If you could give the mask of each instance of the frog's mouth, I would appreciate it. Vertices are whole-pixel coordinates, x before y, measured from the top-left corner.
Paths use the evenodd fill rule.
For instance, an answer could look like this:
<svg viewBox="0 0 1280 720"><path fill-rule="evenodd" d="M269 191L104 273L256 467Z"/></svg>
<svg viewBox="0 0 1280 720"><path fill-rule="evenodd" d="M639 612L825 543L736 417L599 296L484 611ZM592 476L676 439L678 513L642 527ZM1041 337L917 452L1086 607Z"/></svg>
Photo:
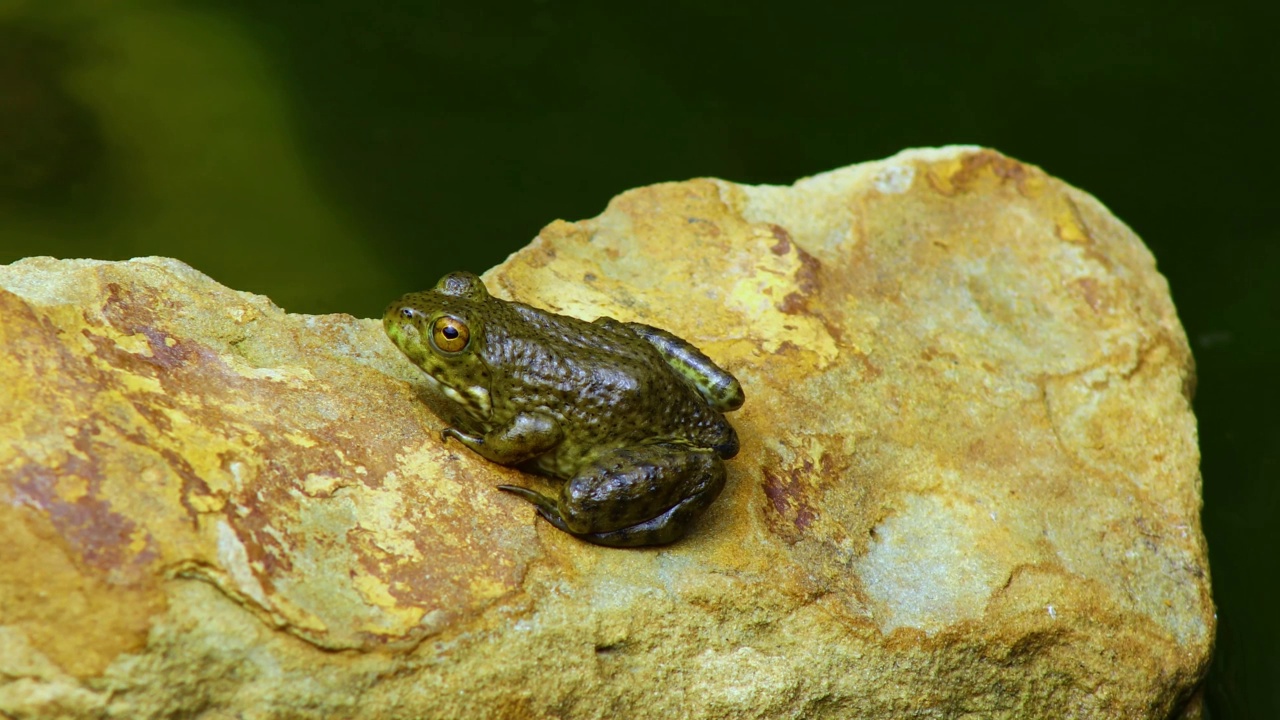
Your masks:
<svg viewBox="0 0 1280 720"><path fill-rule="evenodd" d="M489 384L491 373L481 358L472 351L446 357L433 350L418 324L410 320L400 320L398 311L393 314L388 314L384 322L385 332L395 345L416 365L423 371L432 394L436 397L445 399L454 404L460 412L464 412L480 420L486 420L492 415L492 402Z"/></svg>
<svg viewBox="0 0 1280 720"><path fill-rule="evenodd" d="M387 322L385 326L386 334L409 360L420 367L427 361L418 329L411 323Z"/></svg>
<svg viewBox="0 0 1280 720"><path fill-rule="evenodd" d="M426 347L419 341L415 346L422 349L421 359L413 358L427 377L433 392L453 403L462 411L480 420L487 420L493 412L490 384L491 373L485 362L473 352L467 352L453 356L445 356ZM420 331L415 327L408 330L416 337Z"/></svg>

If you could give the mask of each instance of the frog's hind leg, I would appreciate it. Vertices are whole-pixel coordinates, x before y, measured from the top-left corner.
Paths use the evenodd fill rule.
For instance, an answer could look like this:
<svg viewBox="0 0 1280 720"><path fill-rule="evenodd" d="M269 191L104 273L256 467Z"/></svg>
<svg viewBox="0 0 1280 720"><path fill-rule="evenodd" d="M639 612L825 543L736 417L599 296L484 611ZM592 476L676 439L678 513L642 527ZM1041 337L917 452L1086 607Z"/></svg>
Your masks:
<svg viewBox="0 0 1280 720"><path fill-rule="evenodd" d="M667 544L679 539L720 493L725 481L725 466L715 451L665 443L615 450L601 456L564 484L555 500L523 488L500 486L504 490L517 494L536 505L540 515L557 528L592 543L615 547L631 547Z"/></svg>
<svg viewBox="0 0 1280 720"><path fill-rule="evenodd" d="M566 532L570 532L560 518L559 511L555 500L536 491L520 486L502 484L497 486L498 489L522 498L534 505L541 516L558 528Z"/></svg>
<svg viewBox="0 0 1280 720"><path fill-rule="evenodd" d="M613 547L636 547L666 545L680 539L687 532L691 525L706 509L716 497L717 493L700 493L684 499L658 516L635 525L611 531L598 533L576 534L579 538L598 545Z"/></svg>

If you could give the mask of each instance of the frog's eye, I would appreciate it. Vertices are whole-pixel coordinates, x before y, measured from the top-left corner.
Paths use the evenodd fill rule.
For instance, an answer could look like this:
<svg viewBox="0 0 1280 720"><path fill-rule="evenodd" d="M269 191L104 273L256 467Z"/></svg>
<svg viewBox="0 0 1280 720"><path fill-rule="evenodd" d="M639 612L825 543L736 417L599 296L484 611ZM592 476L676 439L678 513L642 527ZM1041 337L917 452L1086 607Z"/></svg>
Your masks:
<svg viewBox="0 0 1280 720"><path fill-rule="evenodd" d="M466 324L457 318L445 315L436 319L433 325L432 334L433 344L442 351L452 353L465 349L469 342L470 333Z"/></svg>

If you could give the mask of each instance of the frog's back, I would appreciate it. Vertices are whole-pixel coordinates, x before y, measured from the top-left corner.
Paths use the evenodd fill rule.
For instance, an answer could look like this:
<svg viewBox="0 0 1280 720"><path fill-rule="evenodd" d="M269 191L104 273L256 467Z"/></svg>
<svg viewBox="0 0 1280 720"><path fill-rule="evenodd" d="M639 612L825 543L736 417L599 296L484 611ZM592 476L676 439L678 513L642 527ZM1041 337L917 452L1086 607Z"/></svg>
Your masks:
<svg viewBox="0 0 1280 720"><path fill-rule="evenodd" d="M716 449L725 458L737 452L737 436L723 415L708 405L695 388L674 373L654 347L618 323L588 322L515 303L502 303L502 321L486 323L486 359L494 370L494 407L495 419L533 410L555 417L565 431L566 440L542 470L558 474L553 466L572 466L583 457L601 449L653 442L672 442Z"/></svg>

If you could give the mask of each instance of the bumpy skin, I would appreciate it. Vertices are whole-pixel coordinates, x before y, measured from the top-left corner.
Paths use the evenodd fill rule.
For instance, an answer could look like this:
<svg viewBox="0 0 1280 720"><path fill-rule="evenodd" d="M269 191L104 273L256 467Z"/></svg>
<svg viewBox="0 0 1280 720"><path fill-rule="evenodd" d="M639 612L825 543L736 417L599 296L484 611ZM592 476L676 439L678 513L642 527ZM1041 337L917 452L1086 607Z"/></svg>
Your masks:
<svg viewBox="0 0 1280 720"><path fill-rule="evenodd" d="M478 277L462 271L444 276L433 290L408 294L389 306L383 320L388 337L427 374L426 402L449 426L442 432L488 459L565 481L554 498L517 486L498 486L533 503L553 526L592 543L617 547L667 544L680 538L723 489L726 460L738 453L738 437L722 413L739 408L744 400L739 382L689 343L661 329L604 317L588 322L491 297Z"/></svg>

